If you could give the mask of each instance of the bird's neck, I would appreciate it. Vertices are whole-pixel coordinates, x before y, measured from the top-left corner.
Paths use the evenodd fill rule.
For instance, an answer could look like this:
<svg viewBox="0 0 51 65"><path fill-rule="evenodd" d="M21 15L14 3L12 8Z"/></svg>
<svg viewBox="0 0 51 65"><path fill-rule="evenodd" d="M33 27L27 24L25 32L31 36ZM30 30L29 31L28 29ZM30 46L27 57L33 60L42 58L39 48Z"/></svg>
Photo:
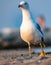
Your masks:
<svg viewBox="0 0 51 65"><path fill-rule="evenodd" d="M31 17L30 12L29 10L23 9L22 8L22 13L23 19L22 17L23 22L26 21L30 20Z"/></svg>

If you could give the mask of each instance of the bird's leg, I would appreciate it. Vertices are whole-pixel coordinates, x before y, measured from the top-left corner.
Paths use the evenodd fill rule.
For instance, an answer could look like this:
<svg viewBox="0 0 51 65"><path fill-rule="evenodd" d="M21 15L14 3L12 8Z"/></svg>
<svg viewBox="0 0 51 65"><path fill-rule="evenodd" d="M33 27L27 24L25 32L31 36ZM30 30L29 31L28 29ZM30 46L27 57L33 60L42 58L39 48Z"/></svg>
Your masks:
<svg viewBox="0 0 51 65"><path fill-rule="evenodd" d="M32 57L31 50L30 43L28 42L29 54L30 57Z"/></svg>
<svg viewBox="0 0 51 65"><path fill-rule="evenodd" d="M40 45L42 52L41 51L40 56L45 56L46 54L43 49L43 46L41 42Z"/></svg>
<svg viewBox="0 0 51 65"><path fill-rule="evenodd" d="M46 46L43 42L43 46L46 47Z"/></svg>

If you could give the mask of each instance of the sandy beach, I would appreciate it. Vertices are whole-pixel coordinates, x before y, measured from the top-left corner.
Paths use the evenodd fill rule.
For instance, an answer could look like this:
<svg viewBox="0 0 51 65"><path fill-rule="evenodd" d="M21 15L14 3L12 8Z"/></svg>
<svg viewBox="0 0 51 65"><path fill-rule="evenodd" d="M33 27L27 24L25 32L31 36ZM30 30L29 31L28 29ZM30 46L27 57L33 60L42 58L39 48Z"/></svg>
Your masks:
<svg viewBox="0 0 51 65"><path fill-rule="evenodd" d="M20 50L0 50L0 65L51 65L51 54L48 54L44 57L40 57L39 54L35 53L32 52L32 58L30 58L28 54L28 50L22 50L24 49Z"/></svg>

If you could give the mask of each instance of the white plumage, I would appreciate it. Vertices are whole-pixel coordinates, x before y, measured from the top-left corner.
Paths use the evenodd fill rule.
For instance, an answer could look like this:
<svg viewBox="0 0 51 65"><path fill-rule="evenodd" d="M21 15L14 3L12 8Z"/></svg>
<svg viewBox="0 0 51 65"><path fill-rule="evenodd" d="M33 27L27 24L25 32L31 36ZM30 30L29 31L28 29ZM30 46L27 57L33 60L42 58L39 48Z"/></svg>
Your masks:
<svg viewBox="0 0 51 65"><path fill-rule="evenodd" d="M41 42L42 40L43 35L41 30L39 26L34 20L32 17L32 15L29 8L29 4L26 2L22 1L19 5L20 9L21 7L22 13L22 23L20 29L20 33L21 37L24 41L28 43L29 47L29 52L31 56L30 49L30 42L34 44Z"/></svg>
<svg viewBox="0 0 51 65"><path fill-rule="evenodd" d="M29 11L25 10L23 10L22 14L23 12L23 18L22 23L20 29L21 38L25 41L27 42L31 42L31 40L34 44L39 41L40 43L42 35L42 33L41 35L39 30L37 30L37 29L34 25L33 21L32 23L33 20L31 19Z"/></svg>

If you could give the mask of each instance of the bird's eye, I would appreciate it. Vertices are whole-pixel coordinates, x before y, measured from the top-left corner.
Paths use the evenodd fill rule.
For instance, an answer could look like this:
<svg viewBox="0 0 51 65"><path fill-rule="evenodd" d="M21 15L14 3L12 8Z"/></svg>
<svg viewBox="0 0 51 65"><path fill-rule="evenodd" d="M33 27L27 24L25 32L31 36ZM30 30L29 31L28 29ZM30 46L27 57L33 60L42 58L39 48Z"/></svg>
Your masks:
<svg viewBox="0 0 51 65"><path fill-rule="evenodd" d="M26 2L25 5L27 4Z"/></svg>

